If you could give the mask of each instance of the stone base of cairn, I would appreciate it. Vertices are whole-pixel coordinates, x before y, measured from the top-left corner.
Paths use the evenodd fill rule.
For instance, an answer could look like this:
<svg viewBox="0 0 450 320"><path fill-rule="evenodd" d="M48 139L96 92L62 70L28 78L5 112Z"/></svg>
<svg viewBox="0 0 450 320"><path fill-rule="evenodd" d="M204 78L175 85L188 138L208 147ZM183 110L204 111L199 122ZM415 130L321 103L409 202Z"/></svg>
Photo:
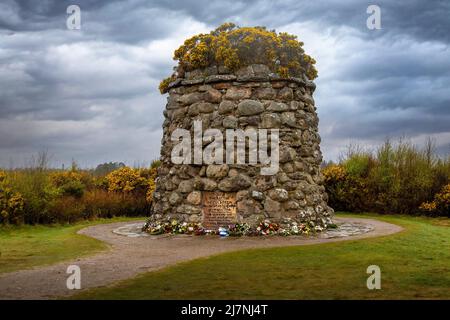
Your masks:
<svg viewBox="0 0 450 320"><path fill-rule="evenodd" d="M323 227L330 223L333 211L327 204L327 197L320 172L322 158L318 128L318 118L312 95L315 88L314 83L304 78L281 78L272 73L266 65L251 65L231 74L220 68L215 67L187 72L169 85L169 95L164 115L162 147L154 200L152 220L172 220L209 224L215 226L232 222L243 222L254 225L265 219L283 224L292 221ZM225 138L225 129L268 129L279 129L279 171L272 175L261 175L262 164L174 164L171 158L172 149L177 142L171 140L172 132L178 128L194 131L194 121L202 121L202 131L212 128L221 130Z"/></svg>

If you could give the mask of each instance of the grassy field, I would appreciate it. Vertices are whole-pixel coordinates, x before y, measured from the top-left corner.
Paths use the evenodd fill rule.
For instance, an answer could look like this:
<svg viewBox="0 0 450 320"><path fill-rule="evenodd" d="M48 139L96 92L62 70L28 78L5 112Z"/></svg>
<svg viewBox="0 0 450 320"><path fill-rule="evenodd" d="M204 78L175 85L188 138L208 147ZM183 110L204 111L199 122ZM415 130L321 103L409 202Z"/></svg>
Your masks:
<svg viewBox="0 0 450 320"><path fill-rule="evenodd" d="M403 226L406 231L393 235L380 238L307 246L249 250L224 254L183 263L155 272L148 273L133 279L124 281L114 286L90 290L75 297L79 299L413 299L417 298L436 299L450 299L450 219L437 219L395 216L364 215ZM368 290L366 286L367 275L366 270L368 265L378 265L382 271L381 290Z"/></svg>
<svg viewBox="0 0 450 320"><path fill-rule="evenodd" d="M18 226L0 226L0 273L2 273L24 269L37 266L50 264L65 260L79 257L98 252L107 248L107 244L95 239L83 235L75 234L78 230L91 225L123 221L128 221L141 218L120 217L111 219L101 219L83 222L71 225L56 225L48 226L40 225L32 226L28 225Z"/></svg>

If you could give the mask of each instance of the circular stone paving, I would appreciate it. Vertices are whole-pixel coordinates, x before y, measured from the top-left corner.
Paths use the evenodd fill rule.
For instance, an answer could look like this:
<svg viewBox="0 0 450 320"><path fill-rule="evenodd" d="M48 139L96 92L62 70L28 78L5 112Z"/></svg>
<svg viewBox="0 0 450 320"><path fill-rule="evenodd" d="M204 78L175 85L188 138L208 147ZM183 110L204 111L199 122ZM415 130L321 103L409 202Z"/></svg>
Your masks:
<svg viewBox="0 0 450 320"><path fill-rule="evenodd" d="M119 235L124 236L130 237L134 237L149 236L149 234L145 232L142 231L142 229L145 224L144 222L142 222L138 223L128 224L115 229L112 232Z"/></svg>
<svg viewBox="0 0 450 320"><path fill-rule="evenodd" d="M332 229L328 229L325 231L318 234L320 238L329 239L334 238L338 238L352 236L363 234L374 230L374 227L368 224L356 222L342 222L337 224L336 222L337 228Z"/></svg>
<svg viewBox="0 0 450 320"><path fill-rule="evenodd" d="M320 232L315 235L311 235L310 237L316 237L324 239L338 238L345 237L353 236L363 234L371 231L375 228L369 224L358 222L336 222L337 228L327 229L326 231ZM142 231L142 227L143 227L145 223L142 222L138 223L128 224L120 227L113 230L113 233L123 236L132 237L144 237L151 236L147 233ZM170 234L165 234L163 235L153 235L150 237L166 237Z"/></svg>

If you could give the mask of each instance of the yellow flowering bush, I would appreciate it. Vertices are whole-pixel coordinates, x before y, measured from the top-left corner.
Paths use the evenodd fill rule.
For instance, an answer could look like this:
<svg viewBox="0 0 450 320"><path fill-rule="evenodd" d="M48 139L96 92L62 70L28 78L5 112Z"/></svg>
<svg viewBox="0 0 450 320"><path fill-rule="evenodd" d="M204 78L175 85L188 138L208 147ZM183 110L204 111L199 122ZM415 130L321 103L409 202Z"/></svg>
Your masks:
<svg viewBox="0 0 450 320"><path fill-rule="evenodd" d="M335 182L344 181L347 175L346 171L344 167L338 165L332 164L323 169L322 172L324 179L324 180L327 184Z"/></svg>
<svg viewBox="0 0 450 320"><path fill-rule="evenodd" d="M336 210L345 211L359 211L385 213L412 214L420 213L435 216L450 216L450 157L442 158L430 151L434 147L428 143L424 148L420 148L406 141L400 140L397 144L387 140L373 152L366 151L357 146L351 145L347 148L347 153L342 156L338 164L330 164L322 170L326 189L329 196L329 205Z"/></svg>
<svg viewBox="0 0 450 320"><path fill-rule="evenodd" d="M435 195L434 200L430 202L425 202L421 204L419 208L424 211L431 213L437 213L445 215L449 217L450 217L450 184L448 184L443 187L441 191Z"/></svg>
<svg viewBox="0 0 450 320"><path fill-rule="evenodd" d="M141 194L144 193L146 198L147 202L151 203L153 199L153 193L156 187L155 181L157 174L157 168L141 169L135 169L128 167L124 167L119 169L112 172L106 176L106 180L108 185L108 190L113 192L132 193L137 193Z"/></svg>
<svg viewBox="0 0 450 320"><path fill-rule="evenodd" d="M75 171L71 170L72 171L66 171L56 172L52 174L51 174L50 178L52 182L55 186L61 186L68 183L72 181L80 181L81 183L82 176L81 174Z"/></svg>
<svg viewBox="0 0 450 320"><path fill-rule="evenodd" d="M2 183L6 178L6 173L2 170L0 170L0 183Z"/></svg>
<svg viewBox="0 0 450 320"><path fill-rule="evenodd" d="M135 192L146 189L148 182L146 178L141 176L140 170L127 167L123 167L108 174L106 177L108 184L108 190L115 192L125 192L123 193Z"/></svg>
<svg viewBox="0 0 450 320"><path fill-rule="evenodd" d="M435 199L438 205L439 206L449 209L450 207L450 184L447 184L441 191L441 192L436 195Z"/></svg>
<svg viewBox="0 0 450 320"><path fill-rule="evenodd" d="M83 175L75 170L71 170L69 171L55 172L50 175L50 180L53 186L57 187L63 195L67 195L71 196L80 197L84 194L85 189L85 185L82 180L83 180Z"/></svg>
<svg viewBox="0 0 450 320"><path fill-rule="evenodd" d="M282 32L277 34L274 30L268 30L264 27L239 27L232 23L226 23L207 34L200 34L187 39L182 46L175 50L173 59L178 61L179 70L187 71L212 66L224 66L233 71L244 66L254 64L264 64L284 78L291 77L297 77L304 74L311 80L317 78L317 71L314 65L316 61L305 53L302 47L304 42L298 41L297 36ZM161 93L166 92L169 83L175 79L174 75L161 81L160 88Z"/></svg>
<svg viewBox="0 0 450 320"><path fill-rule="evenodd" d="M429 212L433 212L436 211L437 207L435 200L430 202L425 202L420 205L419 209L425 211Z"/></svg>
<svg viewBox="0 0 450 320"><path fill-rule="evenodd" d="M31 224L50 223L70 223L84 219L89 219L97 217L132 216L145 215L150 212L159 161L153 161L151 167L136 169L126 167L117 169L106 175L96 175L95 171L78 169L74 164L70 170L40 169L19 169L6 171L0 170L0 223L27 223Z"/></svg>
<svg viewBox="0 0 450 320"><path fill-rule="evenodd" d="M344 211L363 211L366 203L369 197L367 183L361 176L354 175L349 172L347 167L341 164L338 165L332 164L321 170L324 178L325 187L329 197L329 203L335 210Z"/></svg>
<svg viewBox="0 0 450 320"><path fill-rule="evenodd" d="M157 175L157 169L155 168L150 168L149 171L150 175L148 179L148 187L146 195L146 199L150 204L153 200L153 194L156 188L156 184L155 180Z"/></svg>
<svg viewBox="0 0 450 320"><path fill-rule="evenodd" d="M12 189L6 186L6 173L0 170L0 223L9 223L18 224L23 222L24 214L24 200L21 194L17 192L13 192Z"/></svg>

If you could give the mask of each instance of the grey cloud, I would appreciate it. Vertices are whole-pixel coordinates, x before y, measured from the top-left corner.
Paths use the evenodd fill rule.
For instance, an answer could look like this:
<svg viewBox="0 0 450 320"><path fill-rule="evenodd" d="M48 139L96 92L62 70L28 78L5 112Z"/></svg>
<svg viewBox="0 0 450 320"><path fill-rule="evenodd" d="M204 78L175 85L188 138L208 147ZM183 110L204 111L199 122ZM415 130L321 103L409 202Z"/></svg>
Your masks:
<svg viewBox="0 0 450 320"><path fill-rule="evenodd" d="M37 1L20 0L14 1L8 0L8 10L4 15L0 15L0 28L14 32L19 32L23 31L34 32L53 30L66 30L66 20L68 16L65 11L69 5L76 4L80 6L82 28L78 33L84 40L103 41L114 41L128 43L146 42L156 39L161 39L169 35L174 28L174 23L178 23L186 16L182 16L176 11L170 11L163 7L159 7L151 2L139 0L119 1L82 1L52 0L36 2Z"/></svg>
<svg viewBox="0 0 450 320"><path fill-rule="evenodd" d="M450 21L448 17L450 10L450 2L443 0L414 0L406 2L379 1L375 3L381 7L383 30L376 33L370 32L366 29L366 7L373 3L354 0L346 1L302 1L294 0L280 1L260 0L238 1L208 0L192 0L180 1L166 0L146 1L140 0L118 1L105 1L84 0L77 2L86 16L86 27L94 26L98 28L90 28L89 33L97 36L110 37L120 41L140 41L145 38L162 37L166 34L166 30L174 26L164 21L172 15L180 13L211 25L217 25L226 21L230 21L247 24L257 24L274 27L295 22L317 21L326 26L347 26L357 29L368 38L389 33L393 35L406 35L424 41L434 40L446 43L450 42ZM9 9L0 18L0 27L14 31L33 30L40 30L65 27L65 9L74 1L62 0L33 1L29 0L8 0L4 6Z"/></svg>
<svg viewBox="0 0 450 320"><path fill-rule="evenodd" d="M424 41L434 40L446 43L450 42L450 22L448 18L450 11L450 2L443 0L414 0L405 2L379 1L375 2L381 9L383 30L377 33L368 32L366 28L366 8L374 2L363 2L356 0L344 1L300 1L296 0L280 1L261 0L247 1L237 1L229 2L217 0L190 0L181 2L183 3L167 0L153 2L159 6L173 10L182 10L201 21L205 21L214 26L228 20L247 23L264 25L274 27L295 22L317 21L326 26L349 26L363 32L366 38L388 33L395 35L406 35Z"/></svg>
<svg viewBox="0 0 450 320"><path fill-rule="evenodd" d="M192 32L210 29L226 21L236 22L241 25L262 25L279 30L298 24L294 32L302 39L312 33L330 40L331 45L316 43L311 48L317 52L319 69L315 97L320 117L320 130L326 159L336 158L341 148L352 139L370 144L380 143L386 136L408 136L438 135L439 152L446 152L450 139L450 98L449 3L445 1L413 1L397 4L387 1L379 2L382 12L382 30L370 31L365 27L368 2L352 1L311 2L294 0L280 1L259 0L249 1L148 1L138 0L116 1L77 1L82 10L82 30L73 32L66 30L66 8L72 1L20 1L4 0L0 5L0 165L8 165L9 159L21 159L45 147L55 154L55 165L75 158L83 165L91 166L103 161L142 161L158 157L165 99L157 90L159 80L169 74L174 63L171 59L172 50L183 40L167 43L177 35L190 36Z"/></svg>

